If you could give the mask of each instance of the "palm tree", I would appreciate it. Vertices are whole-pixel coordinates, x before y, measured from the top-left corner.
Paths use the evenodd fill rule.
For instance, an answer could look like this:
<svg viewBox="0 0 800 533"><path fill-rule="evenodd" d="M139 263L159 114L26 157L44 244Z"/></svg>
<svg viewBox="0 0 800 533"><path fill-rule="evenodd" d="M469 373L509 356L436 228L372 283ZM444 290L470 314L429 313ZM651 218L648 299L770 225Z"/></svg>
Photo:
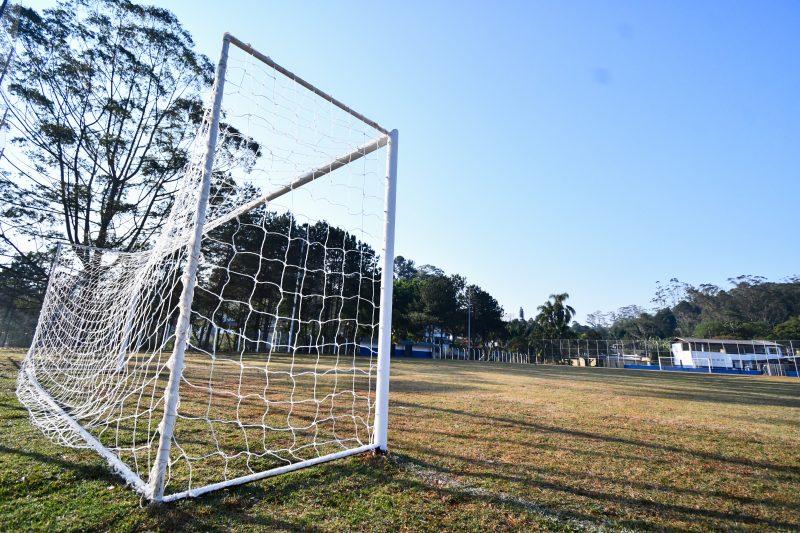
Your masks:
<svg viewBox="0 0 800 533"><path fill-rule="evenodd" d="M548 301L538 307L539 314L536 318L536 322L543 328L545 335L551 338L561 338L567 335L572 317L575 315L575 309L565 303L569 297L568 293L563 293L559 294L551 294Z"/></svg>

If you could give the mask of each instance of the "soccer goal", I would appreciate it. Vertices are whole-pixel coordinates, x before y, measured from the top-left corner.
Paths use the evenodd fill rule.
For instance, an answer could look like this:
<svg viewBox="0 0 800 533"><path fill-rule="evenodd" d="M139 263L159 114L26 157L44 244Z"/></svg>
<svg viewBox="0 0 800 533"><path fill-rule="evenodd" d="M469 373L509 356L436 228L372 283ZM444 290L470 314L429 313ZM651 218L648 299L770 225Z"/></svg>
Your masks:
<svg viewBox="0 0 800 533"><path fill-rule="evenodd" d="M36 426L57 444L95 449L124 480L149 500L165 502L255 480L358 453L386 449L390 353L397 131L388 131L229 34L225 35L211 98L167 222L147 252L127 253L68 245L59 246L34 340L19 373L17 392Z"/></svg>

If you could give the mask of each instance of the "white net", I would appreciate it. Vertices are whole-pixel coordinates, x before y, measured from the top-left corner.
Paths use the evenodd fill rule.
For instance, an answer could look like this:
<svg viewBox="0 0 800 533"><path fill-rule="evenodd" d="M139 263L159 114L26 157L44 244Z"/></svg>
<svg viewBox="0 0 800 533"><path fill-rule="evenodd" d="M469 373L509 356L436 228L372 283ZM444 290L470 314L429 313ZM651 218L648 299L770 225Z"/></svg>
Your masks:
<svg viewBox="0 0 800 533"><path fill-rule="evenodd" d="M376 363L380 312L381 255L384 245L387 133L269 64L231 46L225 78L220 127L190 319L180 397L165 476L168 494L179 497L192 490L371 445L375 412ZM206 142L212 120L210 111L196 140L192 158L165 229L149 251L132 254L62 245L54 266L35 340L19 374L18 393L38 427L53 440L66 446L88 446L94 440L121 462L109 461L144 494L156 458L180 307L179 301L202 184Z"/></svg>

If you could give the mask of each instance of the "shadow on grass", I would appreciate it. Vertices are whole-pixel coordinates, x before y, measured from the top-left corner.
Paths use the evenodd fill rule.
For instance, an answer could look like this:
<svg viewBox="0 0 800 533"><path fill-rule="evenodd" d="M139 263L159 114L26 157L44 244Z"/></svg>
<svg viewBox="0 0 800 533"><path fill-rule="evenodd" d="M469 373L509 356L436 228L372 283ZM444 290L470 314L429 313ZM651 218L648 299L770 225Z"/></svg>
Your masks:
<svg viewBox="0 0 800 533"><path fill-rule="evenodd" d="M159 530L168 531L193 531L226 532L231 531L231 524L241 527L246 525L260 527L267 531L277 530L292 531L319 531L319 529L300 523L295 523L272 516L257 515L248 511L253 507L242 503L231 504L229 500L238 501L242 498L227 496L229 497L215 498L209 497L199 501L189 501L180 503L147 506L145 511L150 519L156 524ZM209 513L199 513L205 507L212 508Z"/></svg>
<svg viewBox="0 0 800 533"><path fill-rule="evenodd" d="M174 514L157 518L160 525L169 529L196 515L200 507L211 507L215 513L228 516L237 523L300 531L317 531L315 527L304 522L277 521L271 517L264 517L256 507L267 504L275 509L277 515L285 505L303 505L296 500L305 498L310 492L327 502L334 502L334 497L327 493L342 491L341 487L359 487L350 491L353 499L368 498L370 494L386 493L386 487L393 494L416 494L415 500L423 505L436 494L447 499L448 507L441 512L446 514L456 512L456 506L461 502L487 505L552 518L568 518L592 524L598 523L598 518L577 512L553 513L532 502L499 494L469 491L455 486L438 483L434 480L421 478L404 466L408 464L416 464L425 468L438 468L404 455L393 454L387 458L375 458L368 453L347 461L314 467L266 481L252 483L204 495L195 500L184 500L178 503ZM344 524L337 522L333 524L323 524L324 529L362 529L364 524ZM388 522L374 521L375 529L398 529L401 524L392 524L389 517ZM441 516L418 516L421 525L435 523ZM341 508L328 510L343 514L348 513L347 505ZM409 528L408 518L401 518L404 527Z"/></svg>
<svg viewBox="0 0 800 533"><path fill-rule="evenodd" d="M432 381L426 382L421 382L415 378L393 377L390 386L391 393L421 393L433 395L469 393L480 390L481 387L464 382L460 382L450 380L441 382Z"/></svg>
<svg viewBox="0 0 800 533"><path fill-rule="evenodd" d="M281 517L283 508L294 507L293 512L306 506L306 511L318 511L326 506L336 505L332 496L326 493L339 491L341 486L358 486L358 492L375 492L378 486L391 481L392 476L386 473L381 459L376 460L368 453L339 462L330 463L275 477L207 493L196 498L188 498L166 505L150 505L147 509L148 515L165 531L179 531L188 529L207 531L230 531L228 525L220 527L218 523L252 526L265 530L312 531L330 530L329 523L323 529L311 523L312 519L291 520ZM331 512L323 516L337 516ZM320 506L320 497L325 503Z"/></svg>
<svg viewBox="0 0 800 533"><path fill-rule="evenodd" d="M403 455L403 459L420 467L449 475L515 483L529 489L534 488L583 497L596 502L605 502L624 505L627 510L638 509L650 515L653 520L658 521L657 513L682 520L693 521L699 517L717 520L731 521L756 525L768 525L772 527L790 530L796 528L798 524L736 512L729 512L713 509L692 507L685 505L616 494L540 479L535 480L517 475L510 475L497 472L476 472L462 473L448 467ZM467 463L478 464L482 463L469 458L451 454L444 454L434 449L422 447L415 447L422 455L430 457L440 457L447 460L455 459ZM641 520L631 520L626 518L621 520L621 524L630 527L641 527L650 522ZM762 505L767 501L748 498L740 498L738 503ZM581 520L589 519L596 520L595 518L565 512L558 515ZM537 469L544 473L556 475L560 478L568 477L569 473ZM716 496L692 490L687 492L710 498ZM599 478L616 483L621 481L601 477ZM679 492L683 489L667 488L671 492ZM639 487L652 491L652 486L643 486ZM500 501L508 502L510 498L500 498ZM624 480L625 485L636 485ZM481 491L482 496L488 491Z"/></svg>
<svg viewBox="0 0 800 533"><path fill-rule="evenodd" d="M796 475L800 474L800 467L792 465L776 464L760 461L756 459L741 459L698 450L689 449L667 444L658 444L639 440L553 426L511 418L494 416L482 413L480 414L452 408L436 407L408 402L405 402L394 402L393 406L430 410L470 418L479 418L492 420L501 424L517 428L521 427L535 431L556 434L585 439L626 445L643 448L647 448L661 452L670 452L683 455L691 455L704 460L715 461L748 467L761 468L771 470L776 477L790 473Z"/></svg>
<svg viewBox="0 0 800 533"><path fill-rule="evenodd" d="M15 448L0 444L0 453L7 454L10 459L9 463L16 463L14 456L18 458L23 457L42 463L53 465L64 469L71 470L78 474L82 479L119 480L119 478L111 473L106 465L102 464L94 464L72 461L60 458L60 457L34 451Z"/></svg>
<svg viewBox="0 0 800 533"><path fill-rule="evenodd" d="M567 519L581 522L583 527L593 524L599 524L607 521L602 517L578 512L573 509L568 509L557 511L549 508L534 501L469 485L463 482L463 476L472 477L474 474L465 474L452 469L405 454L392 453L392 460L401 466L412 465L414 469L405 468L413 476L414 470L423 471L432 479L426 484L417 478L413 481L406 481L406 485L420 488L428 491L432 489L449 495L457 500L488 502L496 506L510 508L548 518L562 520ZM450 459L459 457L437 453L435 455ZM528 480L524 482L529 486L535 486Z"/></svg>
<svg viewBox="0 0 800 533"><path fill-rule="evenodd" d="M528 365L437 360L415 365L414 372L419 366L422 373L441 373L465 380L479 381L481 376L489 372L496 375L551 380L562 380L574 383L582 382L600 385L604 387L613 386L623 389L618 393L633 396L730 404L774 406L800 408L800 380L790 378L780 379L735 375L716 375L659 371L610 369L604 368L582 368L554 365ZM460 386L456 378L453 386Z"/></svg>

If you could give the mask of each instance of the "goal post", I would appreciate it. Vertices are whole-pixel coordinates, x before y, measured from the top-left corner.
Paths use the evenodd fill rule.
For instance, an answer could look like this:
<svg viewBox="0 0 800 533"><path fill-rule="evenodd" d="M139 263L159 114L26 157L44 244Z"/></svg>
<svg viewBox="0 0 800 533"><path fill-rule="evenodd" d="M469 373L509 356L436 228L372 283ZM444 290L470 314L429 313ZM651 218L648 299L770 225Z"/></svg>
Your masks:
<svg viewBox="0 0 800 533"><path fill-rule="evenodd" d="M396 190L398 135L397 130L393 130L389 137L389 153L387 159L387 176L385 188L385 218L383 263L381 281L381 297L383 302L391 302L393 293L393 275ZM378 379L376 393L377 398L376 405L374 445L383 451L387 451L388 435L388 425L390 360L392 351L391 332L391 327L381 327L379 334L378 368L377 373ZM380 311L380 323L391 325L392 321L392 305L382 305Z"/></svg>
<svg viewBox="0 0 800 533"><path fill-rule="evenodd" d="M181 280L182 289L178 306L179 313L173 350L166 365L170 372L164 396L164 415L158 427L159 438L156 456L145 491L145 496L157 501L164 500L164 483L177 413L179 398L179 385L183 374L185 350L187 346L189 323L200 255L201 242L206 221L206 211L210 194L211 180L218 136L221 110L230 40L226 34L223 39L222 49L216 71L205 152L202 162L202 174L193 231L190 240L186 246L189 252Z"/></svg>
<svg viewBox="0 0 800 533"><path fill-rule="evenodd" d="M60 445L95 449L138 493L153 501L167 502L291 471L354 454L387 449L398 132L385 129L229 34L224 35L213 91L165 226L148 251L129 253L59 244L34 341L19 371L17 394L37 427Z"/></svg>

